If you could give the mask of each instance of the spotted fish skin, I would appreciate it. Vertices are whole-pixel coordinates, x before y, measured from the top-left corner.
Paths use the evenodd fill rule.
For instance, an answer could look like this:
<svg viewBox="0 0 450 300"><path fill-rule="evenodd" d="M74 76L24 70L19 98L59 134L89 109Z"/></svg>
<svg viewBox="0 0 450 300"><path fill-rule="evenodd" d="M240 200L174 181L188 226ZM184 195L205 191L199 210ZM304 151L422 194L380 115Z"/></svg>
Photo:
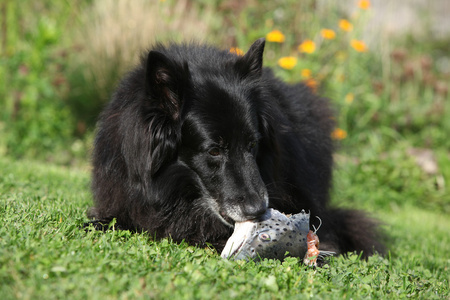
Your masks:
<svg viewBox="0 0 450 300"><path fill-rule="evenodd" d="M268 209L264 215L259 220L236 223L234 232L228 241L221 255L223 258L233 258L236 260L257 260L265 258L284 260L287 251L289 256L298 257L303 257L307 251L307 235L309 231L309 224L310 214L303 211L289 217L282 213L274 209Z"/></svg>

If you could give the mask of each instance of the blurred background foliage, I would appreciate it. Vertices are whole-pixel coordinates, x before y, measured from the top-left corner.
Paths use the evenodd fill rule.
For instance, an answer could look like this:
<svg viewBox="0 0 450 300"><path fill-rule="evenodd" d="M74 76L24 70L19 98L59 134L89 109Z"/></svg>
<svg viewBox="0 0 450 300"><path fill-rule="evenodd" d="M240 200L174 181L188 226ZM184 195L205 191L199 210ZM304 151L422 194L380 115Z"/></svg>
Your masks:
<svg viewBox="0 0 450 300"><path fill-rule="evenodd" d="M98 114L109 98L120 77L136 64L138 57L156 41L197 41L211 43L225 49L236 47L245 51L254 40L263 36L267 38L265 65L273 67L278 76L289 82L304 81L320 94L329 97L336 108L338 127L333 136L341 145L337 160L336 196L352 203L352 189L355 195L374 186L383 186L391 192L384 196L373 193L372 204L386 197L400 203L411 193L416 193L415 202L439 207L449 212L450 197L446 187L450 181L450 85L450 32L438 33L433 29L433 15L418 15L413 27L420 30L385 31L379 19L380 9L386 1L271 0L256 0L167 0L99 1L3 0L0 5L1 56L0 60L0 154L16 159L31 158L67 165L87 164ZM417 182L423 183L418 192ZM342 189L346 190L344 195L339 196Z"/></svg>

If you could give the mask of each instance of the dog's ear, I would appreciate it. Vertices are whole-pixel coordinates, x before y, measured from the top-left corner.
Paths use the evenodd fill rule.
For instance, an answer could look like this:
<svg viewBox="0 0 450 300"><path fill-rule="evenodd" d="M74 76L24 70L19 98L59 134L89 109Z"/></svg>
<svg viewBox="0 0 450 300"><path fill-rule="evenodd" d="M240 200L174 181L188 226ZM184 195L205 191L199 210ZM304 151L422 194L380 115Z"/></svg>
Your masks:
<svg viewBox="0 0 450 300"><path fill-rule="evenodd" d="M147 58L145 77L145 89L148 96L155 106L160 108L165 114L175 120L179 119L182 105L182 101L189 79L189 72L187 64L181 65L170 59L160 52L154 51L150 51Z"/></svg>
<svg viewBox="0 0 450 300"><path fill-rule="evenodd" d="M145 118L150 136L149 142L146 146L150 155L150 159L146 161L140 169L144 174L149 170L152 177L160 170L163 165L173 160L176 154L180 138L180 121L183 103L190 86L190 75L187 63L181 64L169 58L161 52L155 51L150 51L145 65L145 88L146 98L143 105L144 105Z"/></svg>
<svg viewBox="0 0 450 300"><path fill-rule="evenodd" d="M252 44L250 48L245 55L238 60L235 65L236 69L241 75L243 78L250 77L260 77L262 71L263 61L263 55L265 44L265 38L260 38Z"/></svg>

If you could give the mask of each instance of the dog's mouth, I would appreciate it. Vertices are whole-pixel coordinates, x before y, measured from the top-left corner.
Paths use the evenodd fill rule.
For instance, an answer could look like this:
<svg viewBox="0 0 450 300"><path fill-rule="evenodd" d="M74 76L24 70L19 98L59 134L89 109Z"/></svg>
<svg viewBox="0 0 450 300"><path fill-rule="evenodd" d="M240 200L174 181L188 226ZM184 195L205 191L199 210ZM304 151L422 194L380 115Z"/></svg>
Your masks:
<svg viewBox="0 0 450 300"><path fill-rule="evenodd" d="M221 204L214 200L209 202L209 206L213 211L218 218L224 223L230 227L234 228L236 223L258 220L259 216L252 216L244 215L240 206L236 205L227 205ZM266 202L269 201L265 198Z"/></svg>
<svg viewBox="0 0 450 300"><path fill-rule="evenodd" d="M219 205L219 204L214 198L210 197L205 199L208 201L206 201L208 209L223 223L232 228L234 228L235 220L231 217L229 215L225 209Z"/></svg>
<svg viewBox="0 0 450 300"><path fill-rule="evenodd" d="M239 213L238 209L230 210L228 210L224 208L223 208L219 210L219 214L223 221L227 223L229 225L234 227L236 223L251 221L250 222L260 219L259 218L258 216L245 216Z"/></svg>
<svg viewBox="0 0 450 300"><path fill-rule="evenodd" d="M233 227L234 227L235 221L234 219L229 216L228 215L224 210L221 210L220 212L220 216L221 216L224 222Z"/></svg>

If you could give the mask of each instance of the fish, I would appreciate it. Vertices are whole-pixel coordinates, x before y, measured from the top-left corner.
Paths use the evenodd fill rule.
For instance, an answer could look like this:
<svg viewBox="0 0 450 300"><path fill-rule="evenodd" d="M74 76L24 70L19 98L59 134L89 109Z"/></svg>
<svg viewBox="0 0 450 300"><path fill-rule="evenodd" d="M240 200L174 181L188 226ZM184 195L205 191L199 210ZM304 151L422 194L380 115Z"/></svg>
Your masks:
<svg viewBox="0 0 450 300"><path fill-rule="evenodd" d="M228 240L220 256L227 259L242 260L249 260L258 261L265 258L283 260L286 256L301 257L306 265L317 266L317 258L335 254L332 251L318 251L319 239L317 235L317 229L313 225L314 231L310 230L310 213L303 210L299 214L287 215L270 207L260 219L236 223L233 234Z"/></svg>

